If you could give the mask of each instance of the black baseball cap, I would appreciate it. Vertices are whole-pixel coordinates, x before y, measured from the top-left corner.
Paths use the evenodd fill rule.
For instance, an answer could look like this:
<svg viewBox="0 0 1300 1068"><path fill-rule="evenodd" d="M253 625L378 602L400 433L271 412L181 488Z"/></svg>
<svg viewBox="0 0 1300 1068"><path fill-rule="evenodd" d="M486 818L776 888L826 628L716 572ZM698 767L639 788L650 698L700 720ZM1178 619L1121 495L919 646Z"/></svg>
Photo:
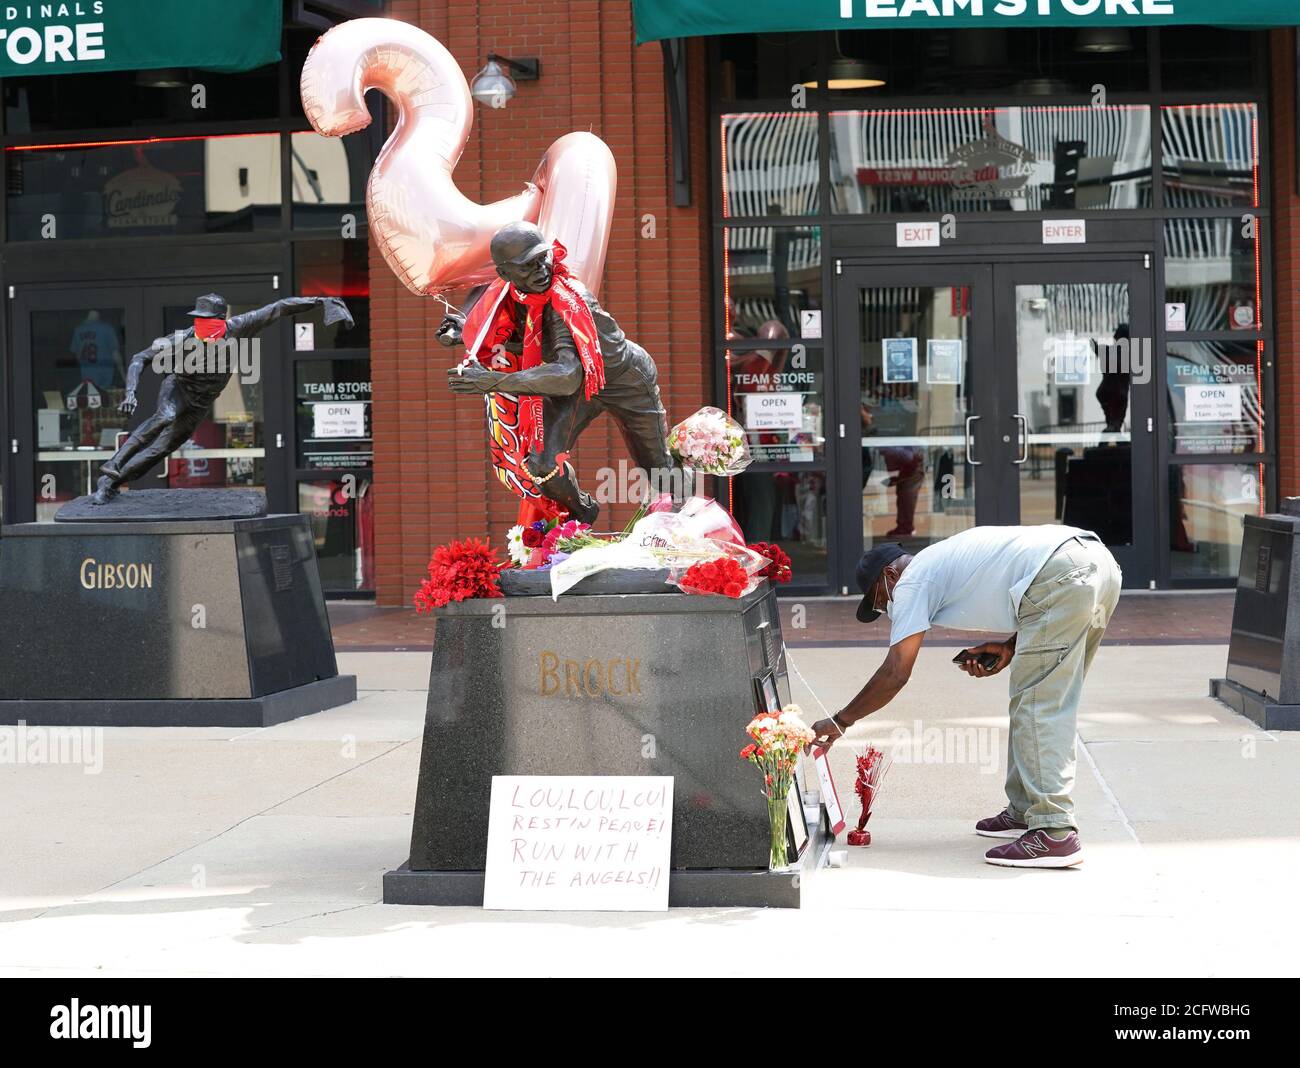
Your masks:
<svg viewBox="0 0 1300 1068"><path fill-rule="evenodd" d="M857 566L856 572L857 582L864 596L855 614L859 622L868 623L877 619L882 613L874 608L873 588L885 567L900 557L908 554L900 543L886 543L875 546L863 554Z"/></svg>
<svg viewBox="0 0 1300 1068"><path fill-rule="evenodd" d="M186 314L191 317L216 318L226 318L228 313L227 301L220 294L210 293L197 298L195 308Z"/></svg>

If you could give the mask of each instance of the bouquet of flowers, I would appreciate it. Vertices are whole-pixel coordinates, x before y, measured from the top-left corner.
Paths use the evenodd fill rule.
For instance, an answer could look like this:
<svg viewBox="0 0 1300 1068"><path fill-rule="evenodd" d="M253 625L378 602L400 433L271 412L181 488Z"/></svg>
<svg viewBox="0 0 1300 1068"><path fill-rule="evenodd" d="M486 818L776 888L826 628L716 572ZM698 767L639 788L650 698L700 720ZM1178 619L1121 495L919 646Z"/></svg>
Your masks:
<svg viewBox="0 0 1300 1068"><path fill-rule="evenodd" d="M677 581L676 585L685 593L722 595L734 598L740 598L758 584L741 564L729 556L724 555L712 560L692 564Z"/></svg>
<svg viewBox="0 0 1300 1068"><path fill-rule="evenodd" d="M753 461L742 428L738 423L716 407L706 406L673 427L668 436L667 443L672 456L687 469L719 476L729 476L741 473Z"/></svg>
<svg viewBox="0 0 1300 1068"><path fill-rule="evenodd" d="M590 525L574 520L562 521L559 517L548 520L539 520L527 525L516 525L507 532L507 551L514 566L529 569L546 570L580 548L606 544L605 540L592 533Z"/></svg>
<svg viewBox="0 0 1300 1068"><path fill-rule="evenodd" d="M770 833L770 868L776 870L787 865L787 811L788 797L798 759L805 747L813 741L814 734L803 721L800 707L791 703L779 711L762 714L752 719L745 729L752 741L740 751L740 757L756 765L764 775L763 792L768 801Z"/></svg>
<svg viewBox="0 0 1300 1068"><path fill-rule="evenodd" d="M759 577L764 577L774 584L781 584L788 583L792 576L791 558L776 544L763 542L753 542L748 547L765 558L770 562L764 568L757 573Z"/></svg>
<svg viewBox="0 0 1300 1068"><path fill-rule="evenodd" d="M477 539L467 539L436 548L428 566L429 577L423 581L413 598L418 612L431 611L454 601L459 602L471 598L504 596L496 581L504 563L497 559L497 550L484 541Z"/></svg>

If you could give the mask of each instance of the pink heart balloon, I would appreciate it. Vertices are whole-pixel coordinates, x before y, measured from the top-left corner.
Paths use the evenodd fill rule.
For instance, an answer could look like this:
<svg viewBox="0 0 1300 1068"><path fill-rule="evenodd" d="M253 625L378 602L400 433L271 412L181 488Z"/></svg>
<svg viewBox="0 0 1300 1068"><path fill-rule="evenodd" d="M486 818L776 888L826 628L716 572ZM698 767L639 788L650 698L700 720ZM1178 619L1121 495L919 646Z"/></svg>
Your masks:
<svg viewBox="0 0 1300 1068"><path fill-rule="evenodd" d="M536 223L548 237L560 240L568 250L567 266L594 292L599 289L611 228L617 177L613 155L601 139L589 133L571 132L553 142L521 194L488 204L475 203L458 191L452 175L472 128L473 103L466 80L452 55L434 37L409 24L387 18L361 18L339 24L322 35L312 47L301 73L300 90L305 113L318 134L341 137L366 127L371 120L363 96L372 88L381 90L397 107L398 122L374 163L367 186L368 223L390 268L409 289L420 295L439 293L496 277L489 253L490 238L504 224L524 220Z"/></svg>

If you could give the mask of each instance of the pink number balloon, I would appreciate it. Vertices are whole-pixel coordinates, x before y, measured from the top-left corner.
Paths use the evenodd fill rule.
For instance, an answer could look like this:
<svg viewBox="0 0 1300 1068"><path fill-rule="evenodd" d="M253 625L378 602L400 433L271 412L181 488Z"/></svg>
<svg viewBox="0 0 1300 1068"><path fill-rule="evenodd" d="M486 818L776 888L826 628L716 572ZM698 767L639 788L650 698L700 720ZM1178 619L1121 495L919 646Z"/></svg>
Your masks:
<svg viewBox="0 0 1300 1068"><path fill-rule="evenodd" d="M486 205L466 198L455 185L453 173L471 131L473 102L465 78L450 52L432 36L409 24L387 18L361 18L342 23L323 34L312 47L301 74L300 89L305 113L318 134L341 137L366 127L371 120L363 98L368 89L380 89L399 111L396 127L379 154L369 177L366 200L370 228L388 265L409 289L424 296L495 278L489 252L490 237L503 225L520 220L535 222L547 236L561 241L568 250L567 266L594 292L599 288L611 229L617 170L611 151L600 138L585 132L568 133L552 144L520 194Z"/></svg>

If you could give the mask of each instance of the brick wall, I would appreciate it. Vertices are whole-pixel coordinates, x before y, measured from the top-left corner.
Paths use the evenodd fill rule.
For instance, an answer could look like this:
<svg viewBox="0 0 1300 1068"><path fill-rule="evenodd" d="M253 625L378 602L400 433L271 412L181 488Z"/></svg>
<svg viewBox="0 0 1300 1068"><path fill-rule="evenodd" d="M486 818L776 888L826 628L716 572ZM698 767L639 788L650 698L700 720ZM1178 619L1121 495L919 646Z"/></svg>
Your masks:
<svg viewBox="0 0 1300 1068"><path fill-rule="evenodd" d="M503 110L475 106L474 130L455 174L460 189L473 200L490 201L516 193L554 139L572 130L590 130L610 144L619 169L615 220L600 298L628 335L645 346L658 363L664 403L672 422L700 406L712 392L709 370L710 263L707 110L703 45L693 40L689 57L693 202L688 208L673 207L671 144L661 52L658 44L636 45L628 0L521 0L504 6L465 0L391 0L390 15L431 32L456 56L468 79L481 68L489 51L541 60L541 80L520 83L518 95ZM434 547L453 538L488 535L500 548L517 511L518 500L490 476L480 401L454 397L445 386L445 371L464 351L443 349L432 337L444 313L438 301L414 297L401 285L371 245L372 364L374 391L377 598L380 604L408 604ZM584 489L594 489L596 469L626 456L614 424L604 417L585 432L574 458ZM622 526L631 509L617 506L603 514L602 525ZM640 237L644 214L656 217L656 239Z"/></svg>
<svg viewBox="0 0 1300 1068"><path fill-rule="evenodd" d="M1300 198L1296 194L1297 157L1296 146L1295 80L1296 76L1295 29L1277 30L1270 33L1271 59L1270 113L1271 117L1271 168L1274 221L1272 231L1275 289L1276 340L1274 357L1277 370L1277 438L1280 496L1300 496L1300 361L1297 357L1300 339Z"/></svg>

